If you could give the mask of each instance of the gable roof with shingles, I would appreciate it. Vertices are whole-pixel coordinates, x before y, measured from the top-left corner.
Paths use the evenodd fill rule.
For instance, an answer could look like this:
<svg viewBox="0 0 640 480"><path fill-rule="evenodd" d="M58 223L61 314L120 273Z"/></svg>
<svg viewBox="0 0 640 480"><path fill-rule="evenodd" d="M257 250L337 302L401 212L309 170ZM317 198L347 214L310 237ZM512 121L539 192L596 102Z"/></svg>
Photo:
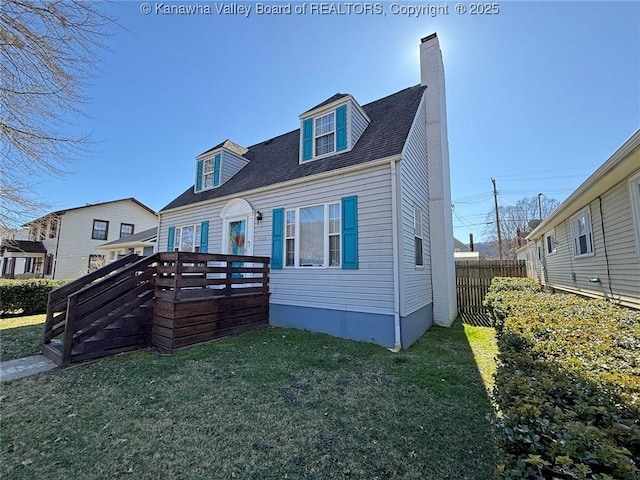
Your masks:
<svg viewBox="0 0 640 480"><path fill-rule="evenodd" d="M251 161L230 179L218 188L195 193L192 186L162 209L164 211L251 190L359 164L401 153L413 121L425 87L417 85L370 103L362 107L371 120L369 125L353 148L347 152L299 164L300 130L295 130L249 147L245 157Z"/></svg>

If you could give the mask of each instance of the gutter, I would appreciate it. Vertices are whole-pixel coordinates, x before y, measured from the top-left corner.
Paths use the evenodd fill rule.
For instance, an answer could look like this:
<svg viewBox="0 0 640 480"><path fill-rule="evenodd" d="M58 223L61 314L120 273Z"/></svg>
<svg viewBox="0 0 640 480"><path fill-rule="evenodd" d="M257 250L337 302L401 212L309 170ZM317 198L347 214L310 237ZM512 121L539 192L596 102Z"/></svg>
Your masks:
<svg viewBox="0 0 640 480"><path fill-rule="evenodd" d="M400 317L400 296L399 263L397 252L399 252L399 243L397 223L398 218L397 211L397 203L396 164L395 160L390 160L391 182L392 218L392 237L393 253L392 257L393 263L393 279L394 301L394 332L395 344L394 348L389 350L395 353L399 352L402 347L401 340Z"/></svg>

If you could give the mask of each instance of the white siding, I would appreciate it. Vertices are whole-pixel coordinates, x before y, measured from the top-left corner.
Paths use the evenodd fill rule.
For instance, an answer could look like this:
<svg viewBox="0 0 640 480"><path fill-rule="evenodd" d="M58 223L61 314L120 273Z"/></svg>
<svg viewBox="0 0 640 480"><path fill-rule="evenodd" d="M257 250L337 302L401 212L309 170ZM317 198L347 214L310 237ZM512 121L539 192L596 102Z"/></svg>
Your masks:
<svg viewBox="0 0 640 480"><path fill-rule="evenodd" d="M400 316L406 316L423 307L433 302L431 262L431 255L429 209L429 193L427 163L426 128L426 118L424 98L419 107L404 148L400 164L401 196L400 267ZM414 204L422 210L422 227L424 266L415 267Z"/></svg>
<svg viewBox="0 0 640 480"><path fill-rule="evenodd" d="M241 197L250 203L254 211L261 210L264 220L254 226L254 256L271 256L272 210L281 207L292 208L337 201L346 196L358 195L358 226L359 270L344 270L337 268L287 268L271 271L270 276L271 303L278 304L384 314L393 314L393 282L390 173L387 165L337 176L254 194L249 193ZM222 246L222 221L219 214L228 200L161 214L158 243L159 251L166 251L168 227L209 221L209 253L219 253Z"/></svg>
<svg viewBox="0 0 640 480"><path fill-rule="evenodd" d="M629 190L627 180L617 185L602 196L601 200L597 198L589 203L593 235L594 251L593 256L574 257L573 240L570 218L556 225L555 230L557 246L555 254L547 255L545 259L546 265L547 283L549 287L601 298L611 298L625 305L640 309L640 261L637 256ZM589 281L598 277L600 282Z"/></svg>
<svg viewBox="0 0 640 480"><path fill-rule="evenodd" d="M221 153L221 173L220 184L222 185L237 173L242 168L247 165L248 161L237 156L233 154L228 151L223 149Z"/></svg>
<svg viewBox="0 0 640 480"><path fill-rule="evenodd" d="M47 249L51 246L55 250L54 242L58 244L54 279L76 279L88 272L89 255L105 255L106 251L97 249L96 247L119 238L121 223L134 224L134 232L139 232L157 226L157 217L147 210L132 201L127 201L116 202L70 210L63 214L58 239L52 239L44 242ZM93 219L109 221L108 240L92 240Z"/></svg>
<svg viewBox="0 0 640 480"><path fill-rule="evenodd" d="M362 113L353 103L349 102L349 116L351 120L350 125L351 129L350 134L351 148L353 148L368 125L369 123L368 121Z"/></svg>

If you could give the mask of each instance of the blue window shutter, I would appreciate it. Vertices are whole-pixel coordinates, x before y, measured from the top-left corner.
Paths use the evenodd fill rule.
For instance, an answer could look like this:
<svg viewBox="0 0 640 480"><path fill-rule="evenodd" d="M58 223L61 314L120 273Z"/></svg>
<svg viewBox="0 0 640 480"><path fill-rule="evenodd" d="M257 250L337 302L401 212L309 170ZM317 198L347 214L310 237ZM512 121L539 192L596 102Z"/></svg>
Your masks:
<svg viewBox="0 0 640 480"><path fill-rule="evenodd" d="M197 162L196 184L196 186L195 190L198 191L202 190L203 178L203 161L201 160Z"/></svg>
<svg viewBox="0 0 640 480"><path fill-rule="evenodd" d="M312 158L313 134L313 119L308 119L303 121L303 153L302 160L308 160Z"/></svg>
<svg viewBox="0 0 640 480"><path fill-rule="evenodd" d="M342 269L358 269L358 231L357 196L342 197L342 200L342 260Z"/></svg>
<svg viewBox="0 0 640 480"><path fill-rule="evenodd" d="M284 208L273 209L272 239L271 269L283 269L283 264L284 218Z"/></svg>
<svg viewBox="0 0 640 480"><path fill-rule="evenodd" d="M341 151L347 148L347 105L342 105L336 109L336 151Z"/></svg>
<svg viewBox="0 0 640 480"><path fill-rule="evenodd" d="M208 253L208 238L209 222L204 220L201 224L201 235L199 252L202 253Z"/></svg>
<svg viewBox="0 0 640 480"><path fill-rule="evenodd" d="M214 163L213 182L214 186L219 186L220 180L220 162L221 154L216 154L214 158Z"/></svg>
<svg viewBox="0 0 640 480"><path fill-rule="evenodd" d="M168 230L168 234L167 249L168 252L172 252L174 249L175 230L175 226L170 226Z"/></svg>

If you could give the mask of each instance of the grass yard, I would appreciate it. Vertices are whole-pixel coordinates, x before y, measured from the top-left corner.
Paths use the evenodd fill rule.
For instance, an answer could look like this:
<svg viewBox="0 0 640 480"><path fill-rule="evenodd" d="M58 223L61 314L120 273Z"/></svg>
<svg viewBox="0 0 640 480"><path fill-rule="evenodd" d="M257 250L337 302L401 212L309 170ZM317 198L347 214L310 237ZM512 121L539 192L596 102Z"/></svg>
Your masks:
<svg viewBox="0 0 640 480"><path fill-rule="evenodd" d="M39 354L41 350L40 351L46 314L18 317L0 318L0 360L4 361L27 356Z"/></svg>
<svg viewBox="0 0 640 480"><path fill-rule="evenodd" d="M497 462L490 418L494 414L481 375L490 375L495 348L492 328L465 326L458 321L449 329L435 327L406 352L394 354L380 347L294 330L268 328L185 350L172 356L161 356L146 350L4 384L1 397L0 478L95 479L116 478L157 479L200 479L223 478L254 479L491 479ZM479 373L475 356L484 372Z"/></svg>

